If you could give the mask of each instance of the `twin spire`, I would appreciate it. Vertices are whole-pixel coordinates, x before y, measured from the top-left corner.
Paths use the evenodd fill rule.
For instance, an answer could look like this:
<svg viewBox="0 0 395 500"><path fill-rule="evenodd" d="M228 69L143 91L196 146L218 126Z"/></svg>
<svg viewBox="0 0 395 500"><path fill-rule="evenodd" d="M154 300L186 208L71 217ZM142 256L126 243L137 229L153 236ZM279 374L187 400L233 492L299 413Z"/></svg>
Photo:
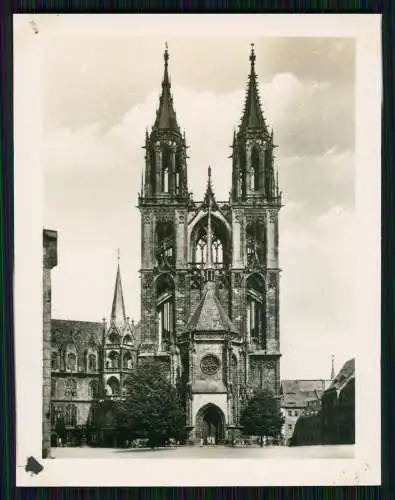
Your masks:
<svg viewBox="0 0 395 500"><path fill-rule="evenodd" d="M253 42L251 45L250 61L251 65L243 114L241 122L240 129L244 131L247 129L262 129L267 133L267 129L261 106L257 80L257 75L255 71L255 63L256 57ZM162 82L162 89L154 127L155 129L168 130L172 130L179 133L180 129L178 125L171 92L171 84L169 74L169 55L167 42L166 41L164 55L164 74Z"/></svg>
<svg viewBox="0 0 395 500"><path fill-rule="evenodd" d="M240 127L241 131L246 131L246 129L262 129L268 134L264 117L262 112L257 80L257 75L255 71L255 63L256 57L254 49L254 43L251 44L250 63L251 61L250 73L248 79L247 95L246 96L244 109Z"/></svg>
<svg viewBox="0 0 395 500"><path fill-rule="evenodd" d="M179 133L180 131L177 121L176 115L173 104L173 98L171 94L171 85L168 67L169 56L168 47L166 41L164 56L164 74L162 82L162 90L159 103L159 108L157 112L154 128L164 130L172 130Z"/></svg>

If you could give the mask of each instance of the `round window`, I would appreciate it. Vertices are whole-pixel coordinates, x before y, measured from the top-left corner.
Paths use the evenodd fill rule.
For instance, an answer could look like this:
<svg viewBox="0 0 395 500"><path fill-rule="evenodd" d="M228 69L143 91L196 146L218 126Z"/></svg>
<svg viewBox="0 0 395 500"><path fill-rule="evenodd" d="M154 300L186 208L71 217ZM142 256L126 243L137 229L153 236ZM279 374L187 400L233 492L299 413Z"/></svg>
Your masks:
<svg viewBox="0 0 395 500"><path fill-rule="evenodd" d="M201 362L201 371L207 375L211 375L215 374L218 370L220 365L219 359L215 356L211 354L209 354L204 357Z"/></svg>

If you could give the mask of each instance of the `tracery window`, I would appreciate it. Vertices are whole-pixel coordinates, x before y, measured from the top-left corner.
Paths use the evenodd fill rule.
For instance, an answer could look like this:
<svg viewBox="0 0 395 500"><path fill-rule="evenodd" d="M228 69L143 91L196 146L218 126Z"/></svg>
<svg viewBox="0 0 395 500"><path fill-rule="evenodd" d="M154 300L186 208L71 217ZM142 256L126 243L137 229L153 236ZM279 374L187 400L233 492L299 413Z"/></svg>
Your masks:
<svg viewBox="0 0 395 500"><path fill-rule="evenodd" d="M73 353L68 353L67 356L67 369L70 371L76 371L76 363L77 359L75 354Z"/></svg>
<svg viewBox="0 0 395 500"><path fill-rule="evenodd" d="M94 354L90 354L88 357L88 370L91 371L95 371L96 369L96 356Z"/></svg>
<svg viewBox="0 0 395 500"><path fill-rule="evenodd" d="M208 243L207 232L200 234L195 246L195 251L194 262L202 264L207 263L208 257ZM212 259L213 263L219 264L223 264L224 258L223 245L221 240L215 232L212 236Z"/></svg>
<svg viewBox="0 0 395 500"><path fill-rule="evenodd" d="M51 359L51 369L54 370L58 370L59 368L59 354L56 352L52 352Z"/></svg>
<svg viewBox="0 0 395 500"><path fill-rule="evenodd" d="M52 378L51 381L51 398L55 398L56 396L57 380Z"/></svg>
<svg viewBox="0 0 395 500"><path fill-rule="evenodd" d="M120 342L120 337L118 333L114 330L113 330L109 336L109 340L111 344L119 344Z"/></svg>
<svg viewBox="0 0 395 500"><path fill-rule="evenodd" d="M68 378L65 382L65 398L67 399L71 399L77 396L77 380Z"/></svg>
<svg viewBox="0 0 395 500"><path fill-rule="evenodd" d="M123 368L128 369L132 369L133 367L133 360L131 354L128 352L124 355L123 360Z"/></svg>
<svg viewBox="0 0 395 500"><path fill-rule="evenodd" d="M158 334L159 342L164 344L169 345L174 332L174 283L172 279L169 275L165 274L158 278L156 285L157 307Z"/></svg>
<svg viewBox="0 0 395 500"><path fill-rule="evenodd" d="M99 394L99 392L98 381L94 380L92 380L89 384L88 388L88 392L89 398L94 399L98 398Z"/></svg>
<svg viewBox="0 0 395 500"><path fill-rule="evenodd" d="M77 409L76 405L72 404L74 405L67 405L65 409L65 422L66 426L73 426L73 427L77 425Z"/></svg>
<svg viewBox="0 0 395 500"><path fill-rule="evenodd" d="M246 193L246 158L245 147L241 146L240 145L239 152L239 157L240 179L240 185L241 183L240 189L242 198L244 198Z"/></svg>
<svg viewBox="0 0 395 500"><path fill-rule="evenodd" d="M260 164L259 153L258 149L255 145L252 149L251 154L251 162L253 179L252 180L252 189L257 192L260 188Z"/></svg>
<svg viewBox="0 0 395 500"><path fill-rule="evenodd" d="M168 222L162 222L157 225L156 234L156 252L157 258L159 262L163 262L165 260L171 265L174 261L174 252L175 240L174 227L172 223Z"/></svg>
<svg viewBox="0 0 395 500"><path fill-rule="evenodd" d="M120 394L120 383L117 378L113 377L111 377L107 382L107 387L109 395L111 395L115 396Z"/></svg>
<svg viewBox="0 0 395 500"><path fill-rule="evenodd" d="M250 339L250 340L259 345L261 349L266 349L266 329L265 286L263 280L263 278L258 275L252 275L247 281L247 335Z"/></svg>
<svg viewBox="0 0 395 500"><path fill-rule="evenodd" d="M164 144L162 148L162 159L161 182L161 189L163 193L168 193L170 188L169 183L171 168L171 159L172 153L170 148L168 144Z"/></svg>
<svg viewBox="0 0 395 500"><path fill-rule="evenodd" d="M207 236L203 235L199 240L197 243L196 248L197 249L196 256L196 262L201 263L206 263L207 261Z"/></svg>
<svg viewBox="0 0 395 500"><path fill-rule="evenodd" d="M111 351L108 356L108 357L110 361L110 368L116 369L119 368L119 353L115 351Z"/></svg>
<svg viewBox="0 0 395 500"><path fill-rule="evenodd" d="M247 262L248 265L253 265L255 262L261 265L265 265L266 261L266 248L265 227L262 221L257 220L248 224L246 230L246 240Z"/></svg>
<svg viewBox="0 0 395 500"><path fill-rule="evenodd" d="M217 238L215 238L212 243L213 245L213 259L214 263L222 263L223 261L223 249L221 241Z"/></svg>
<svg viewBox="0 0 395 500"><path fill-rule="evenodd" d="M127 345L132 345L133 343L132 337L129 335L125 335L124 340L123 338L123 343Z"/></svg>

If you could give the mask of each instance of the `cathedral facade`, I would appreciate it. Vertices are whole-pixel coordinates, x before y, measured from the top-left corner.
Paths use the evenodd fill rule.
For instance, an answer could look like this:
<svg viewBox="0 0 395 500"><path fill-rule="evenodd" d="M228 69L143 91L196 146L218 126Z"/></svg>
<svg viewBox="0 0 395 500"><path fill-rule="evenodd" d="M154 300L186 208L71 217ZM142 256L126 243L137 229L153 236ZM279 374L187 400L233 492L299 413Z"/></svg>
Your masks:
<svg viewBox="0 0 395 500"><path fill-rule="evenodd" d="M269 131L262 112L255 69L255 52L252 46L246 98L241 122L233 137L231 193L228 201L217 201L209 167L206 192L203 200L195 202L188 186L187 146L185 136L178 124L171 91L168 49L164 54L164 73L158 110L151 132L146 132L144 181L138 201L141 218L141 313L139 358L154 357L162 362L171 382L181 388L187 410L187 425L192 440L212 435L218 442L239 428L240 413L250 393L255 389L267 389L277 396L280 388L279 299L280 272L278 257L279 234L278 221L281 199L274 159L273 131Z"/></svg>
<svg viewBox="0 0 395 500"><path fill-rule="evenodd" d="M141 318L137 325L126 316L119 264L117 272L110 320L96 323L52 319L51 324L51 364L50 411L45 410L55 432L58 420L64 420L68 433L67 441L72 443L75 429L91 428L90 442L113 446L114 428L92 430L95 402L123 398L125 381L138 362L151 357L160 361L170 381L179 388L185 404L190 440L212 437L218 442L238 432L240 415L249 395L256 389L267 389L278 397L280 389L280 359L279 290L280 283L278 215L282 204L274 161L273 131L269 131L262 112L255 69L255 55L253 47L250 56L250 70L243 114L240 125L233 135L231 193L228 201L217 201L209 167L204 200L196 201L189 190L186 141L176 116L170 84L168 49L164 54L164 74L158 111L151 132L146 134L144 179L138 202L141 218Z"/></svg>

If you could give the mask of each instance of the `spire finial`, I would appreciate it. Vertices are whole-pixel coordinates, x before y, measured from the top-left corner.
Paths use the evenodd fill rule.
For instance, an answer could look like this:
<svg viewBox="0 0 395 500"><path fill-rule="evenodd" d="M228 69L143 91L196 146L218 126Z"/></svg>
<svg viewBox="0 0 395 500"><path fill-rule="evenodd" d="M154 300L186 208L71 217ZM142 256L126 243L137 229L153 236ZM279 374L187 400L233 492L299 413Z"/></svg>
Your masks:
<svg viewBox="0 0 395 500"><path fill-rule="evenodd" d="M255 60L256 58L254 48L254 43L249 44L251 45L251 51L250 58L252 69L254 66Z"/></svg>
<svg viewBox="0 0 395 500"><path fill-rule="evenodd" d="M334 380L335 376L334 363L335 355L332 354L331 357L332 366L331 367L331 380Z"/></svg>
<svg viewBox="0 0 395 500"><path fill-rule="evenodd" d="M117 252L117 258L119 264L120 258L120 250L118 247Z"/></svg>
<svg viewBox="0 0 395 500"><path fill-rule="evenodd" d="M169 57L168 48L168 44L166 40L165 45L165 49L164 56L165 64L167 67Z"/></svg>

